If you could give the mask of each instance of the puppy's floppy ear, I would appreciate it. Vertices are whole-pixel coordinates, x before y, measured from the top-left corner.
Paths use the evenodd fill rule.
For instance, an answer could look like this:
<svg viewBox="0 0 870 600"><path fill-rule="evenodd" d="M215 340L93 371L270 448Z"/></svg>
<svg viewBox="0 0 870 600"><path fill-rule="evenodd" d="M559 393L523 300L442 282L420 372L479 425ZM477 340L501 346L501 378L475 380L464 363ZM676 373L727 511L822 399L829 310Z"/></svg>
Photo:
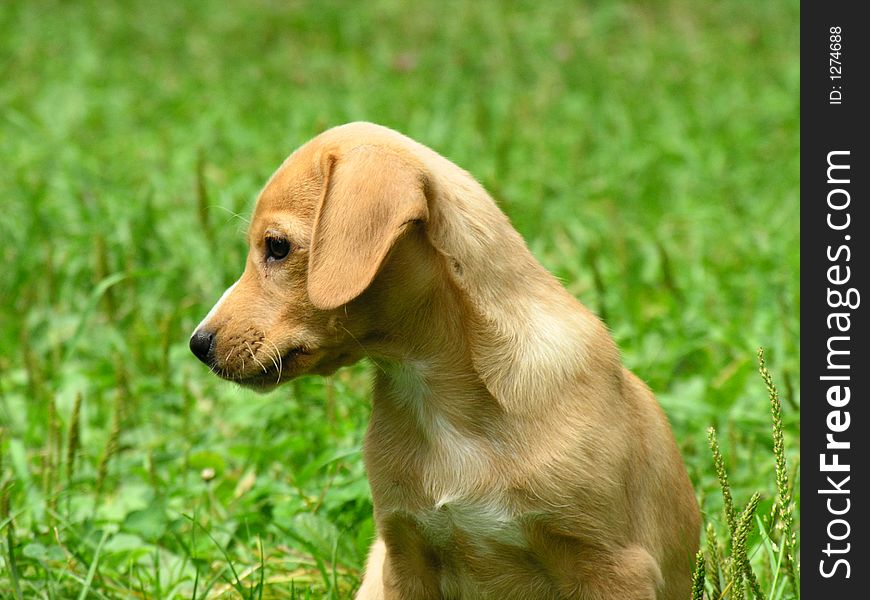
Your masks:
<svg viewBox="0 0 870 600"><path fill-rule="evenodd" d="M333 309L353 300L368 288L395 242L412 222L427 221L426 179L421 170L410 165L396 154L375 146L360 146L342 154L325 153L322 159L323 191L315 217L309 252L308 277L308 292L311 302L320 309Z"/></svg>

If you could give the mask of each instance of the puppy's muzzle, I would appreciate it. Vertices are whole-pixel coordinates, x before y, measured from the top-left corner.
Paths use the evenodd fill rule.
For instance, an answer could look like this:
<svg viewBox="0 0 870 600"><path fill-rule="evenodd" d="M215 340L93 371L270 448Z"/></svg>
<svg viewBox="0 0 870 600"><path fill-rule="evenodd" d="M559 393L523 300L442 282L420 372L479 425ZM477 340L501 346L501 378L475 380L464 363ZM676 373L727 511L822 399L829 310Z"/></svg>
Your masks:
<svg viewBox="0 0 870 600"><path fill-rule="evenodd" d="M210 367L214 364L215 333L202 329L197 329L190 339L189 346L191 351L197 358Z"/></svg>

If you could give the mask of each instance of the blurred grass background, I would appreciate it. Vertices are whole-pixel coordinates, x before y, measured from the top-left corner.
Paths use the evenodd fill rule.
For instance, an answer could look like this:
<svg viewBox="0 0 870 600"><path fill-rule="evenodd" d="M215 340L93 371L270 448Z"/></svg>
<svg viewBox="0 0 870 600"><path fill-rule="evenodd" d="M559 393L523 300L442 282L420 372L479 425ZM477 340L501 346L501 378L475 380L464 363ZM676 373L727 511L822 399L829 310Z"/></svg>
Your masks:
<svg viewBox="0 0 870 600"><path fill-rule="evenodd" d="M262 184L291 150L330 125L366 119L399 129L465 167L489 189L542 262L611 326L627 364L657 392L681 445L707 519L727 539L720 497L704 431L713 424L719 432L736 503L762 490L759 516L769 515L775 493L767 394L756 372L755 349L763 345L783 399L789 464L799 459L799 3L795 1L511 2L284 2L279 1L13 1L0 4L0 414L0 596L32 598L350 597L372 536L371 505L359 451L368 413L368 372L363 364L326 379L304 378L265 397L238 389L210 375L186 349L189 332L244 267L246 219ZM753 561L770 597L787 597L764 539L755 532Z"/></svg>

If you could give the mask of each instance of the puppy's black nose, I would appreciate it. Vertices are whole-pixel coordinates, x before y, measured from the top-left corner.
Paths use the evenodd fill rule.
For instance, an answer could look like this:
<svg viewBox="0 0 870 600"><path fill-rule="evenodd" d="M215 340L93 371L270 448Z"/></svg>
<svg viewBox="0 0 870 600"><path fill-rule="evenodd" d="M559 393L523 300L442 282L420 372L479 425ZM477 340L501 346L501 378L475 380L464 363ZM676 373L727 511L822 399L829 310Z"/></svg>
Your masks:
<svg viewBox="0 0 870 600"><path fill-rule="evenodd" d="M201 329L196 331L190 339L189 345L190 349L194 355L207 365L211 365L213 361L215 333Z"/></svg>

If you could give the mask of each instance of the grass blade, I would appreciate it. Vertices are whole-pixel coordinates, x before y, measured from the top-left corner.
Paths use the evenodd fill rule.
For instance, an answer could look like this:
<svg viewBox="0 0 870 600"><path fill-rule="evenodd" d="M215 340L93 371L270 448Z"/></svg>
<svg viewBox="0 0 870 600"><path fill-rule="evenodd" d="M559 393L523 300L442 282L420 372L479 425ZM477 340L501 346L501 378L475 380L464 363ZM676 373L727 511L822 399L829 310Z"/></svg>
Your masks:
<svg viewBox="0 0 870 600"><path fill-rule="evenodd" d="M85 600L89 592L98 567L101 550L105 542L109 535L108 531L104 530L99 543L98 543L85 580L84 585L78 597L78 600Z"/></svg>

